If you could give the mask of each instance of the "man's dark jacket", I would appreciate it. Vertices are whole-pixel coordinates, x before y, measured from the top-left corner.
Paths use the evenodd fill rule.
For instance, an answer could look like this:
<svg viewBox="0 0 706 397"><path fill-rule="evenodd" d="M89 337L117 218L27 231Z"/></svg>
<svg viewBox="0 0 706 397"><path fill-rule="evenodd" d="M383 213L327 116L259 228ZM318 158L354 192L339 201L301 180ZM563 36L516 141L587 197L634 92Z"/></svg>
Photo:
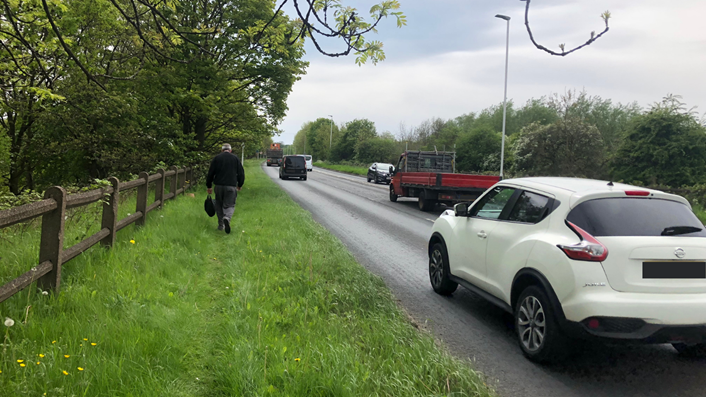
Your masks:
<svg viewBox="0 0 706 397"><path fill-rule="evenodd" d="M238 157L231 153L227 152L223 152L212 159L206 181L207 188L212 188L212 183L221 186L233 186L242 187L244 180L244 170Z"/></svg>

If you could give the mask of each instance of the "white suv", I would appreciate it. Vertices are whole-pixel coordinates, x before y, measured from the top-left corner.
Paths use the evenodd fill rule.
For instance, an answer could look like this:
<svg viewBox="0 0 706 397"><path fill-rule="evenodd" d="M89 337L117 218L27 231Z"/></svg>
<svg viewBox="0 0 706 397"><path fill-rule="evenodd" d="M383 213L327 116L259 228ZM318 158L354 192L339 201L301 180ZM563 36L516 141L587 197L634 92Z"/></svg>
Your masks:
<svg viewBox="0 0 706 397"><path fill-rule="evenodd" d="M439 294L448 295L454 292L459 284L477 293L513 314L520 347L527 357L538 362L550 361L567 354L569 337L638 341L648 343L671 343L682 354L706 356L706 232L685 198L658 191L610 182L572 178L522 178L502 181L487 191L472 204L462 203L441 215L434 224L429 244L429 274L433 289Z"/></svg>

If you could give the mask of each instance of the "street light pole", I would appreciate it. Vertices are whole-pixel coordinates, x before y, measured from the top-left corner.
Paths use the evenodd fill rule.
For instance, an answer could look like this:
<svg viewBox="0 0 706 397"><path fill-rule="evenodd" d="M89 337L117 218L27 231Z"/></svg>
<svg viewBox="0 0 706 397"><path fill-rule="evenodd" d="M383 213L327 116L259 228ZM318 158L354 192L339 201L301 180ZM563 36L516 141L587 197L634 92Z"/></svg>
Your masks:
<svg viewBox="0 0 706 397"><path fill-rule="evenodd" d="M333 116L331 115L327 115L331 118L330 129L330 150L331 152L332 144L332 132ZM329 155L330 157L330 153L329 151Z"/></svg>
<svg viewBox="0 0 706 397"><path fill-rule="evenodd" d="M506 46L505 78L504 92L503 113L502 137L501 146L501 153L500 176L501 181L503 177L504 165L504 148L505 144L506 122L507 89L508 74L509 54L509 43L510 21L511 18L508 16L497 14L495 17L505 20L507 23Z"/></svg>

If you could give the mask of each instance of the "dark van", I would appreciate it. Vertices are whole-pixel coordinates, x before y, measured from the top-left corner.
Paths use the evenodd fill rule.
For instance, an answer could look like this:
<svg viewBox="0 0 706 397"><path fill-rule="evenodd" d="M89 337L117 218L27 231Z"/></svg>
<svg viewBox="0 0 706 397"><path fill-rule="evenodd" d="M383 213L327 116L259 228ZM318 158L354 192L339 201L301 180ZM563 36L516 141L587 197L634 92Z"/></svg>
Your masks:
<svg viewBox="0 0 706 397"><path fill-rule="evenodd" d="M307 170L306 161L305 157L297 155L292 155L288 156L284 156L279 169L279 175L280 179L299 178L302 180L307 180Z"/></svg>

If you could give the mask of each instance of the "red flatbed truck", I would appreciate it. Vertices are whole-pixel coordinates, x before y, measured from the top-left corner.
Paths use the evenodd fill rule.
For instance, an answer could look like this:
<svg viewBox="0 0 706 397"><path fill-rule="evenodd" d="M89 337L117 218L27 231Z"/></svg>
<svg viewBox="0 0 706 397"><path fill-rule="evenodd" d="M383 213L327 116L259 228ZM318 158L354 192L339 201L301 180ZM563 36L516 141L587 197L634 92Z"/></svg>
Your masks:
<svg viewBox="0 0 706 397"><path fill-rule="evenodd" d="M390 184L390 201L396 202L398 197L418 197L419 207L421 211L430 211L439 203L450 205L460 202L474 201L481 194L500 180L500 176L472 175L455 173L455 152L419 151L407 151L401 155Z"/></svg>

